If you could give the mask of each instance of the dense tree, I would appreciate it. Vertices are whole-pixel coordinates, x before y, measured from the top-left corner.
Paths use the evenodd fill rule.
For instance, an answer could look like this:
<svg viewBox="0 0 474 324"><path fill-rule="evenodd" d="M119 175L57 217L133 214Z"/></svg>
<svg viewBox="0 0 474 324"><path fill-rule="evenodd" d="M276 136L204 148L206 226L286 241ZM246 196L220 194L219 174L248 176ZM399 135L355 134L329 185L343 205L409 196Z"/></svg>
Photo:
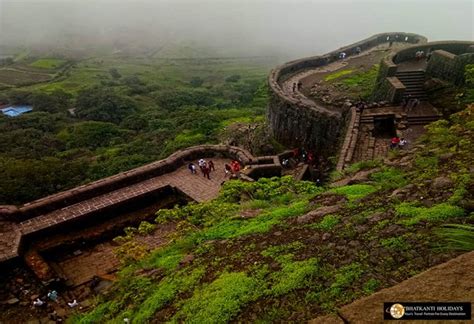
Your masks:
<svg viewBox="0 0 474 324"><path fill-rule="evenodd" d="M98 88L91 88L80 91L76 101L76 115L81 118L91 120L108 122L119 123L126 117L136 111L137 107L135 102L131 98L118 94L110 88Z"/></svg>
<svg viewBox="0 0 474 324"><path fill-rule="evenodd" d="M40 92L36 92L31 95L29 100L35 110L40 111L50 112L54 113L55 112L66 111L70 105L70 101L72 97L69 93L64 92L63 90L58 89L50 93Z"/></svg>
<svg viewBox="0 0 474 324"><path fill-rule="evenodd" d="M109 71L109 72L113 79L120 79L121 77L121 75L116 68L111 68Z"/></svg>
<svg viewBox="0 0 474 324"><path fill-rule="evenodd" d="M161 91L156 98L157 103L163 108L170 110L178 109L182 107L189 106L209 106L213 105L215 101L212 97L209 92L200 89L196 89L188 90L183 89L175 91L170 90L166 91Z"/></svg>
<svg viewBox="0 0 474 324"><path fill-rule="evenodd" d="M81 148L81 147L94 149L98 147L108 146L114 143L122 142L123 133L115 124L95 121L87 121L83 122L77 123L58 133L58 138L65 144L67 148Z"/></svg>

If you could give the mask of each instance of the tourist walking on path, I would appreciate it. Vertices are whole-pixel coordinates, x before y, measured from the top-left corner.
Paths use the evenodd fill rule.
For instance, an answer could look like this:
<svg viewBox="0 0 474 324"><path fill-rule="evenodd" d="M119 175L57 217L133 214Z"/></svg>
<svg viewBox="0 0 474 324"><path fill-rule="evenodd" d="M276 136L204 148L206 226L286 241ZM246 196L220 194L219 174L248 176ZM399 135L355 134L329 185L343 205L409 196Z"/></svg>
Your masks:
<svg viewBox="0 0 474 324"><path fill-rule="evenodd" d="M211 171L215 171L215 167L213 161L211 160L209 160L208 164L210 172Z"/></svg>
<svg viewBox="0 0 474 324"><path fill-rule="evenodd" d="M203 167L206 165L206 161L204 159L200 159L198 162L198 164L202 172Z"/></svg>
<svg viewBox="0 0 474 324"><path fill-rule="evenodd" d="M189 163L188 168L192 174L196 174L196 167L193 163Z"/></svg>
<svg viewBox="0 0 474 324"><path fill-rule="evenodd" d="M296 83L294 82L292 86L293 93L296 92Z"/></svg>
<svg viewBox="0 0 474 324"><path fill-rule="evenodd" d="M302 82L300 81L298 81L297 86L298 91L300 91L302 88Z"/></svg>
<svg viewBox="0 0 474 324"><path fill-rule="evenodd" d="M206 165L205 164L202 168L203 176L209 179L210 181L210 170L208 166Z"/></svg>

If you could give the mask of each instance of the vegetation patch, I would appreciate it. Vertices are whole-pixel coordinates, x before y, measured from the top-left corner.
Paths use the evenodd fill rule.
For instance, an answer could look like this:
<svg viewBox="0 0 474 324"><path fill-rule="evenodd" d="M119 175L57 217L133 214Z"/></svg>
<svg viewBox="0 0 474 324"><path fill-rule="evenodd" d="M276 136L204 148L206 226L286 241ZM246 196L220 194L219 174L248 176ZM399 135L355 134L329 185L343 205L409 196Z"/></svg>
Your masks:
<svg viewBox="0 0 474 324"><path fill-rule="evenodd" d="M332 230L336 225L340 223L341 220L339 216L335 215L326 215L319 223L308 225L312 228L319 229L319 230L328 231Z"/></svg>
<svg viewBox="0 0 474 324"><path fill-rule="evenodd" d="M466 224L448 224L437 230L438 236L448 245L443 248L450 250L470 251L474 250L474 226Z"/></svg>
<svg viewBox="0 0 474 324"><path fill-rule="evenodd" d="M360 199L372 193L377 191L377 188L375 186L366 184L357 184L353 185L349 185L335 188L329 191L338 194L344 195L350 200L348 201L353 201L359 199Z"/></svg>
<svg viewBox="0 0 474 324"><path fill-rule="evenodd" d="M344 69L330 74L325 77L325 81L328 82L339 78L353 73L354 71L355 70Z"/></svg>
<svg viewBox="0 0 474 324"><path fill-rule="evenodd" d="M181 309L173 319L177 321L183 321L191 323L223 323L227 322L240 312L243 306L257 298L259 293L259 281L248 276L244 272L235 272L231 273L223 273L214 282L195 291L193 295L190 299L184 301Z"/></svg>
<svg viewBox="0 0 474 324"><path fill-rule="evenodd" d="M423 221L430 222L437 222L442 220L446 220L451 218L462 217L464 214L464 210L460 207L451 205L446 203L442 203L429 208L425 207L418 207L411 203L401 203L395 207L396 215L404 218L398 222L404 225L411 226L419 223Z"/></svg>
<svg viewBox="0 0 474 324"><path fill-rule="evenodd" d="M38 68L49 69L55 69L60 67L66 63L66 60L55 58L41 58L31 63L30 66Z"/></svg>
<svg viewBox="0 0 474 324"><path fill-rule="evenodd" d="M408 181L405 176L404 172L398 169L390 167L386 167L382 171L374 173L370 175L370 179L374 180L382 189L389 189L400 188L408 184Z"/></svg>

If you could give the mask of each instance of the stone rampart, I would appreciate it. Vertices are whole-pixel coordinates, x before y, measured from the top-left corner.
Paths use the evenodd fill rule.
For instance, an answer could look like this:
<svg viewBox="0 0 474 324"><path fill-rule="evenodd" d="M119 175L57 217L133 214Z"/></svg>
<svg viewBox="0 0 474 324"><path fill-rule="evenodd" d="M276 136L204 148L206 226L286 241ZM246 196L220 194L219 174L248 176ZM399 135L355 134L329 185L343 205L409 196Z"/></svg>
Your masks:
<svg viewBox="0 0 474 324"><path fill-rule="evenodd" d="M468 64L474 64L474 53L468 53L457 55L451 53L444 50L434 50L427 66L426 72L429 76L449 81L455 84L460 84L464 83L465 78L464 74L465 70L465 66Z"/></svg>
<svg viewBox="0 0 474 324"><path fill-rule="evenodd" d="M402 88L397 89L393 85L398 83L393 79L388 81L388 78L395 78L398 71L398 64L416 59L416 53L421 50L426 54L431 53L431 57L426 68L426 75L429 77L434 77L449 81L461 85L464 81L464 71L465 65L474 63L474 55L473 50L474 42L464 41L438 41L436 42L424 42L403 49L387 57L382 60L380 66L372 99L393 102L400 102L400 96L403 92ZM398 92L398 96L393 94Z"/></svg>
<svg viewBox="0 0 474 324"><path fill-rule="evenodd" d="M165 174L174 171L183 165L188 161L195 160L202 157L209 157L217 155L221 155L238 160L245 165L258 163L251 153L241 148L223 145L201 145L177 151L165 159L154 162L135 169L127 171L84 185L36 200L19 207L11 206L0 206L0 218L8 219L19 222L50 212L111 191L143 181L147 179Z"/></svg>
<svg viewBox="0 0 474 324"><path fill-rule="evenodd" d="M268 118L274 137L283 144L288 146L305 147L310 150L314 150L320 155L327 157L336 154L339 144L341 135L345 126L344 121L346 112L332 111L309 100L301 100L293 97L291 93L286 93L281 84L285 80L295 74L311 68L317 68L339 60L339 53L344 52L349 56L357 54L357 47L364 51L388 42L400 42L415 43L426 42L426 38L417 34L407 33L381 33L353 44L341 48L321 56L310 57L289 62L276 68L271 72L268 80L270 88L270 100L268 112Z"/></svg>

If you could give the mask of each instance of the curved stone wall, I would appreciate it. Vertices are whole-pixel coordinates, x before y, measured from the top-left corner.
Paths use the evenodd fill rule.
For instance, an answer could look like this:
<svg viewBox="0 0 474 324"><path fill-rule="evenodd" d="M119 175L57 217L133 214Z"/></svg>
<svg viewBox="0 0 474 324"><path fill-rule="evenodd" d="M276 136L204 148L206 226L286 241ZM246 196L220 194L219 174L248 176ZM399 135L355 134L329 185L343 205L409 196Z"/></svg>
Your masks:
<svg viewBox="0 0 474 324"><path fill-rule="evenodd" d="M364 51L391 41L395 42L422 43L427 41L425 37L411 33L381 33L353 44L341 48L321 56L310 57L289 62L278 67L271 71L268 81L270 89L270 100L268 112L268 118L274 137L283 144L288 146L303 147L315 151L320 155L328 157L336 153L340 142L340 138L345 126L345 112L331 111L311 101L303 101L293 97L290 93L286 93L280 83L293 75L304 70L323 66L339 60L338 56L340 52L345 52L348 56L355 55L357 47Z"/></svg>
<svg viewBox="0 0 474 324"><path fill-rule="evenodd" d="M199 158L220 155L238 160L245 165L258 163L258 158L256 159L251 153L244 149L237 147L222 145L201 145L177 151L165 159L154 162L135 169L127 171L84 185L36 200L19 207L13 206L0 206L0 219L7 219L17 221L22 221L90 198L99 195L161 175L171 172L184 165L187 161L194 160Z"/></svg>
<svg viewBox="0 0 474 324"><path fill-rule="evenodd" d="M474 42L470 41L439 41L435 42L421 43L401 50L383 59L381 62L374 92L374 100L386 100L392 102L398 102L401 98L405 89L404 87L395 76L398 71L398 64L415 59L416 52L421 51L432 54L431 58L426 67L426 74L431 77L440 78L458 84L464 83L464 69L465 65L474 63Z"/></svg>

